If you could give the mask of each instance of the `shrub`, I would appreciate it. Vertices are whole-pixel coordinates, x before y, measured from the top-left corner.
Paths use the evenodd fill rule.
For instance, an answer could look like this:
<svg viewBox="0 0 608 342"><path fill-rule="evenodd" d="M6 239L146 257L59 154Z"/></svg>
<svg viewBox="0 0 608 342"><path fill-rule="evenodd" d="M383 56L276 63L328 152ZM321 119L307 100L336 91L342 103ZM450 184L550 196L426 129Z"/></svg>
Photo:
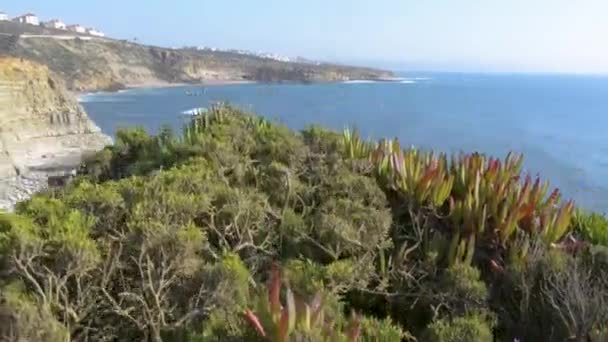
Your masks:
<svg viewBox="0 0 608 342"><path fill-rule="evenodd" d="M267 289L262 290L257 298L255 311L245 310L245 318L251 327L259 336L264 337L271 341L285 341L289 340L306 341L403 341L401 340L414 338L399 327L394 325L390 319L379 320L354 314L348 319L341 314L331 303L330 295L326 294L316 293L313 300L309 302L305 301L302 296L295 294L289 287L284 290L284 302L281 301L281 292L282 282L280 272L275 265Z"/></svg>
<svg viewBox="0 0 608 342"><path fill-rule="evenodd" d="M581 211L578 211L574 217L572 223L574 231L580 235L584 240L596 245L608 246L608 219L603 215L595 213L588 214Z"/></svg>
<svg viewBox="0 0 608 342"><path fill-rule="evenodd" d="M429 326L423 341L436 342L489 342L493 341L492 326L492 322L483 315L477 314L463 317L459 317L452 319L442 319L434 322Z"/></svg>
<svg viewBox="0 0 608 342"><path fill-rule="evenodd" d="M587 339L597 331L605 330L608 319L608 273L602 272L599 279L593 273L591 269L576 260L571 260L563 272L551 272L544 280L542 287L542 294L544 301L554 317L558 318L556 325L561 326L566 334L563 338L578 340Z"/></svg>
<svg viewBox="0 0 608 342"><path fill-rule="evenodd" d="M446 295L446 302L449 307L450 314L463 314L477 310L484 307L488 296L488 292L486 286L480 277L480 271L474 267L463 264L456 264L447 269L441 280L440 288L437 292Z"/></svg>
<svg viewBox="0 0 608 342"><path fill-rule="evenodd" d="M4 304L0 308L0 339L8 341L29 341L52 342L62 342L70 339L70 332L54 317L50 307L39 304L35 297L27 294L23 285L19 283L12 283L2 288L0 298Z"/></svg>
<svg viewBox="0 0 608 342"><path fill-rule="evenodd" d="M392 316L399 318L402 323L410 328L412 332L418 334L423 333L427 326L435 321L457 316L466 316L484 312L488 318L492 317L487 303L488 293L486 285L480 278L480 272L475 267L459 263L445 269L433 268L429 266L418 265L420 274L425 275L408 283L407 278L403 280L396 279L393 283L398 294L395 299L391 300L393 307ZM412 276L411 272L408 276Z"/></svg>
<svg viewBox="0 0 608 342"><path fill-rule="evenodd" d="M155 137L140 129L120 131L115 146L107 148L85 164L80 175L70 185L19 204L14 214L0 213L0 285L3 290L0 314L14 324L16 315L26 318L17 321L19 333L37 340L165 340L169 341L258 340L253 318L257 317L268 336L288 325L287 336L313 340L352 338L354 333L363 341L411 340L406 328L423 340L486 341L493 331L498 339L600 339L606 328L608 246L604 240L605 219L598 215L574 214L574 204L560 202L559 191L548 193L548 185L520 174L522 158L511 154L503 161L476 154L449 157L413 149L402 149L396 141L366 142L354 131L341 134L314 127L299 133L228 106L216 106L191 121L178 136L165 128ZM265 281L270 263L275 260L283 263L282 289L271 296L257 285ZM323 298L321 325L308 324L308 313L319 306L315 298Z"/></svg>
<svg viewBox="0 0 608 342"><path fill-rule="evenodd" d="M210 273L217 282L216 289L221 289L222 293L218 300L222 305L211 312L209 316L203 323L203 332L196 335L192 335L191 340L198 336L203 339L210 340L215 336L221 336L228 339L233 338L243 338L246 334L241 314L250 301L249 288L251 280L249 272L244 264L236 254L226 254L221 262L211 267Z"/></svg>
<svg viewBox="0 0 608 342"><path fill-rule="evenodd" d="M405 331L399 326L392 322L390 318L380 320L380 319L364 317L361 321L361 342L384 342L415 341L415 338Z"/></svg>
<svg viewBox="0 0 608 342"><path fill-rule="evenodd" d="M312 126L302 131L303 140L313 153L328 154L334 154L339 152L342 136L337 133L323 128L319 126Z"/></svg>
<svg viewBox="0 0 608 342"><path fill-rule="evenodd" d="M593 263L588 263L583 255L571 256L557 249L546 250L538 241L530 246L527 258L523 264L511 264L496 280L493 287L492 301L499 318L499 333L506 338L520 338L525 340L548 339L555 340L584 339L590 336L596 331L602 329L608 319L606 305L608 291L607 275L605 269L596 267Z"/></svg>

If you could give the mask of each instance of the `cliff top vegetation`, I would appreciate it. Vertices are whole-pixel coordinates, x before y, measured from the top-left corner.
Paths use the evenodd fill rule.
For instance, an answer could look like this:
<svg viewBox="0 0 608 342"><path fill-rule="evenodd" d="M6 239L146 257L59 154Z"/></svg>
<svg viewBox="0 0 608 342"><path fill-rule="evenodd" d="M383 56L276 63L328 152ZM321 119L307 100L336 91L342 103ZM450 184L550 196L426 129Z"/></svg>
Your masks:
<svg viewBox="0 0 608 342"><path fill-rule="evenodd" d="M601 215L583 213L546 183L521 173L522 156L512 154L501 160L475 153L451 156L401 148L396 140L366 141L350 130L338 133L314 126L299 132L228 106L218 106L190 121L179 135L166 128L154 137L141 129L119 130L115 142L83 165L79 176L66 187L52 189L18 205L14 214L0 214L1 334L36 341L104 341L127 340L162 341L467 341L606 340L608 331L607 220Z"/></svg>

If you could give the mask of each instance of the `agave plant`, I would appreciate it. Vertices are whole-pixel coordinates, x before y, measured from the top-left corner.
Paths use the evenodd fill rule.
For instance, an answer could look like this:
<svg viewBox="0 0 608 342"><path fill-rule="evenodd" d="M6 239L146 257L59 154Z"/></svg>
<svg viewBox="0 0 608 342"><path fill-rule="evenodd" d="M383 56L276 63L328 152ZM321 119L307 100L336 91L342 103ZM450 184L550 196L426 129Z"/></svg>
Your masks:
<svg viewBox="0 0 608 342"><path fill-rule="evenodd" d="M508 248L520 231L526 234L541 236L547 244L554 244L567 235L574 210L574 203L570 201L560 205L560 192L556 189L547 197L549 184L537 178L533 181L530 175L521 180L523 156L510 153L503 161L477 153L453 155L448 167L447 157L442 154L425 153L413 148L409 149L402 149L397 140L385 140L380 142L370 154L370 159L374 165L379 182L384 186L402 195L411 204L440 209L448 202L449 214L447 218L449 239L445 253L449 264L456 262L470 262L476 245L498 245Z"/></svg>
<svg viewBox="0 0 608 342"><path fill-rule="evenodd" d="M451 170L457 175L450 203L453 235L470 237L470 233L478 235L474 238L486 245L505 247L511 259L519 259L527 254L526 241L530 236L540 236L548 246L554 244L565 237L570 229L570 224L575 204L571 201L559 205L560 193L557 188L547 197L549 184L537 178L533 181L531 177L527 175L522 182L520 172L523 158L519 155L509 154L503 163L499 160L491 158L487 160L483 155L474 154L452 159ZM495 268L500 266L493 260Z"/></svg>
<svg viewBox="0 0 608 342"><path fill-rule="evenodd" d="M272 342L283 342L301 339L305 337L313 337L317 340L331 342L358 342L361 331L360 316L353 314L344 332L337 330L332 322L325 318L324 306L320 295L316 295L311 303L307 303L300 297L295 295L288 286L285 290L285 298L284 305L281 301L281 292L282 284L280 271L277 266L273 265L269 284L266 293L262 293L258 296L255 310L246 309L243 316L258 335Z"/></svg>
<svg viewBox="0 0 608 342"><path fill-rule="evenodd" d="M447 173L447 159L443 153L437 157L431 153L423 153L415 149L402 150L397 140L391 141L382 141L371 154L370 159L376 166L377 174L383 183L414 201L418 205L431 205L438 208L443 205L451 193L454 178Z"/></svg>
<svg viewBox="0 0 608 342"><path fill-rule="evenodd" d="M372 149L372 145L370 142L366 141L360 137L358 130L355 129L351 131L351 130L347 128L343 131L342 140L342 147L343 147L345 156L350 159L364 159L369 158Z"/></svg>

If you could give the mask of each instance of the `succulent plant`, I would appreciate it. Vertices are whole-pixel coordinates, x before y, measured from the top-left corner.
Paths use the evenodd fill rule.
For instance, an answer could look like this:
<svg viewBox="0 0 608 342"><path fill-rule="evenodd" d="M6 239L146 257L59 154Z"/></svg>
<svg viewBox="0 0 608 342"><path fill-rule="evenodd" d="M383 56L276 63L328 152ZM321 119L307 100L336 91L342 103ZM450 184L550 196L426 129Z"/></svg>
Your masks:
<svg viewBox="0 0 608 342"><path fill-rule="evenodd" d="M343 131L342 142L342 146L344 150L344 154L350 159L364 159L369 158L370 153L372 148L372 144L362 139L359 134L358 130L355 129L351 131L351 130L347 128Z"/></svg>
<svg viewBox="0 0 608 342"><path fill-rule="evenodd" d="M258 296L255 310L246 309L244 313L244 317L251 327L256 331L257 335L273 342L283 342L297 340L306 340L306 338L314 338L314 340L332 342L357 342L361 333L361 318L353 313L343 332L336 328L336 324L325 317L325 309L321 296L317 294L312 302L308 303L292 292L290 288L286 286L284 305L281 301L281 290L282 286L281 273L277 265L273 265L267 291Z"/></svg>
<svg viewBox="0 0 608 342"><path fill-rule="evenodd" d="M471 262L476 245L490 245L508 249L520 231L530 236L540 236L549 245L557 242L565 236L571 228L570 222L574 212L574 205L572 201L560 204L560 193L557 188L547 196L549 185L538 178L534 180L529 176L521 177L523 155L509 153L503 161L477 153L453 155L449 163L445 154L427 153L414 148L402 149L398 140L380 140L369 152L369 158L375 168L378 183L400 195L404 202L419 208L430 208L439 213L449 213L440 219L447 223L450 243L446 255L450 264L457 260ZM353 141L349 146L372 146L345 130L344 141ZM363 154L368 149L352 147L346 157Z"/></svg>
<svg viewBox="0 0 608 342"><path fill-rule="evenodd" d="M378 177L391 188L406 196L420 206L429 205L436 207L442 206L450 195L454 179L451 175L447 174L447 160L444 154L435 157L433 153L426 154L414 149L402 150L397 140L389 141L385 140L380 142L372 152L370 159L375 164Z"/></svg>

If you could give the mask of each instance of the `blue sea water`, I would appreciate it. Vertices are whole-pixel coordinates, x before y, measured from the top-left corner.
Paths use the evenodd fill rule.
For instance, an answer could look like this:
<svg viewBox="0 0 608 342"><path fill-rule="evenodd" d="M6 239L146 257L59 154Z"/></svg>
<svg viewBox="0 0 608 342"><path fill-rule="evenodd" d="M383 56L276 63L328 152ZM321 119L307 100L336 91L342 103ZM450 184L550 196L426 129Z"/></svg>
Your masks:
<svg viewBox="0 0 608 342"><path fill-rule="evenodd" d="M422 73L407 75L403 82L375 83L358 82L302 85L298 84L247 84L204 87L194 86L163 88L135 89L117 93L100 93L81 97L81 102L94 121L107 133L113 135L117 127L142 126L153 132L164 124L170 124L179 130L187 117L179 113L198 107L207 107L213 102L224 101L258 113L297 129L316 123L336 129L355 126L368 138L398 137L403 144L452 153L477 151L503 157L511 150L525 154L525 170L533 176L539 174L561 189L565 197L574 199L583 207L602 212L608 212L608 77L560 75Z"/></svg>

